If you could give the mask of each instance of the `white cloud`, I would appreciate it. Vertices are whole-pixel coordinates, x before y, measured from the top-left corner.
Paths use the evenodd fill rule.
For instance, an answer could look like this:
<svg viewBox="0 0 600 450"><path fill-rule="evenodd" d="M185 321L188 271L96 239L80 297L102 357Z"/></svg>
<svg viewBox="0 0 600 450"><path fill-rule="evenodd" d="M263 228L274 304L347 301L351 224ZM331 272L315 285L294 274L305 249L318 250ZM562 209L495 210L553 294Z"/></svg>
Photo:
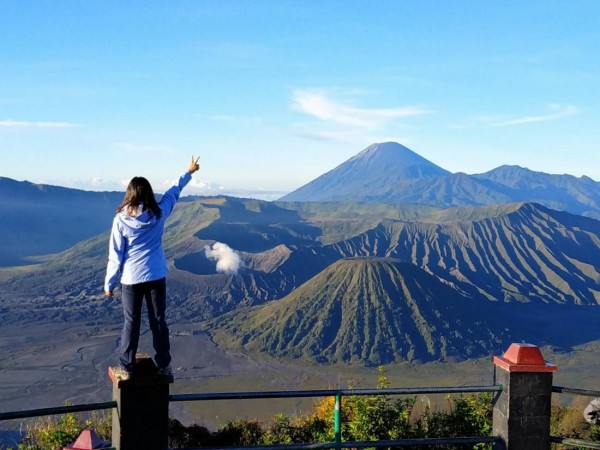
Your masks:
<svg viewBox="0 0 600 450"><path fill-rule="evenodd" d="M289 191L273 190L264 189L259 187L254 189L229 187L216 183L209 182L195 176L186 186L181 195L219 196L226 196L258 199L268 201L275 200L290 192ZM166 180L156 186L155 193L163 193L172 186L177 184L178 180ZM130 182L125 181L125 187Z"/></svg>
<svg viewBox="0 0 600 450"><path fill-rule="evenodd" d="M195 190L195 191L202 190L209 190L214 189L214 185L211 185L203 180L195 176L188 183L184 189L184 191ZM175 179L166 179L161 182L157 186L158 191L161 192L160 189L166 190L173 186L178 184L179 178Z"/></svg>
<svg viewBox="0 0 600 450"><path fill-rule="evenodd" d="M369 129L377 128L383 126L396 119L409 117L426 114L428 112L422 108L409 106L389 108L361 108L330 98L329 94L323 90L319 89L299 89L292 92L292 109L305 113L324 121L331 122L342 125L346 125L357 126Z"/></svg>
<svg viewBox="0 0 600 450"><path fill-rule="evenodd" d="M355 143L364 140L363 136L350 131L340 130L335 131L327 130L321 131L315 130L311 127L303 127L297 126L296 128L295 134L303 138L320 142L336 142Z"/></svg>
<svg viewBox="0 0 600 450"><path fill-rule="evenodd" d="M239 255L225 243L216 242L209 247L208 245L204 247L205 256L210 259L216 260L216 269L218 273L233 274L237 274L241 264L241 260Z"/></svg>
<svg viewBox="0 0 600 450"><path fill-rule="evenodd" d="M192 178L189 183L188 182L187 188L192 189L206 189L208 186L208 184L202 180L197 178Z"/></svg>
<svg viewBox="0 0 600 450"><path fill-rule="evenodd" d="M214 195L215 194L214 190L218 190L214 184L210 184L201 179L197 177L193 177L186 186L184 192L187 194ZM163 181L160 187L164 191L168 189L173 186L178 184L179 179L172 179Z"/></svg>
<svg viewBox="0 0 600 450"><path fill-rule="evenodd" d="M89 185L90 184L92 186L104 186L111 182L99 177L93 177L90 181Z"/></svg>
<svg viewBox="0 0 600 450"><path fill-rule="evenodd" d="M70 128L78 126L72 123L64 122L33 121L16 121L11 119L8 119L0 121L0 127L9 128Z"/></svg>
<svg viewBox="0 0 600 450"><path fill-rule="evenodd" d="M221 186L219 194L224 195L235 197L248 198L268 201L272 201L276 200L285 195L291 191L270 190L258 188L256 189L228 189Z"/></svg>
<svg viewBox="0 0 600 450"><path fill-rule="evenodd" d="M539 115L529 116L504 120L496 120L492 122L492 126L508 126L525 124L558 120L567 117L575 115L581 111L575 105L569 105L549 104L545 113Z"/></svg>
<svg viewBox="0 0 600 450"><path fill-rule="evenodd" d="M116 180L106 179L99 177L94 177L87 179L75 179L63 180L49 183L54 185L76 189L99 192L112 191L123 192L129 183L129 180L122 180L118 181Z"/></svg>
<svg viewBox="0 0 600 450"><path fill-rule="evenodd" d="M360 144L369 145L375 142L399 142L406 143L410 141L409 137L395 135L376 133L366 133L361 130L353 128L337 130L319 130L312 127L297 124L294 133L302 138L319 142L338 142L352 144Z"/></svg>

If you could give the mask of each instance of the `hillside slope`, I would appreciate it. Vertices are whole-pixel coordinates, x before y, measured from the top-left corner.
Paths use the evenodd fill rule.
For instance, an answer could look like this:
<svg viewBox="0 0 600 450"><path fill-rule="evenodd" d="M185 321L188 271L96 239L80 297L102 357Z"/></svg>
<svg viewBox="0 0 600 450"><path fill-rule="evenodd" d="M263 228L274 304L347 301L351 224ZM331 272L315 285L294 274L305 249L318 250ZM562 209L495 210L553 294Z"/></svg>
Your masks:
<svg viewBox="0 0 600 450"><path fill-rule="evenodd" d="M484 297L492 301L509 301L597 305L600 301L600 221L551 210L534 204L525 203L470 209L459 208L441 211L437 216L439 223L384 221L374 228L357 236L330 246L342 257L365 256L392 257L415 264L472 298ZM467 214L471 220L461 219Z"/></svg>
<svg viewBox="0 0 600 450"><path fill-rule="evenodd" d="M542 311L532 305L502 304L478 301L460 296L458 292L416 266L388 258L352 258L338 261L282 299L251 308L239 309L208 322L204 326L221 346L251 353L262 353L276 358L307 359L321 363L356 363L364 365L377 365L403 361L416 362L453 360L485 356L501 351L513 342L528 341L559 346L568 346L578 342L563 322L577 319L580 339L595 339L595 324L600 316L599 308L567 307L552 306ZM548 323L562 322L549 328Z"/></svg>
<svg viewBox="0 0 600 450"><path fill-rule="evenodd" d="M165 252L170 269L168 280L170 302L178 319L198 320L221 314L239 306L259 304L286 294L335 260L320 254L315 258L315 249L322 246L315 238L319 230L299 217L297 213L268 203L230 198L210 198L192 201L180 202L166 224L164 239ZM97 305L112 305L112 300L104 298L102 289L108 254L108 230L94 238L84 241L48 259L44 263L17 271L5 281L0 281L0 320L46 320L53 317L58 320L85 319ZM236 274L217 273L215 261L207 258L203 250L217 241L227 243L241 258L243 268Z"/></svg>
<svg viewBox="0 0 600 450"><path fill-rule="evenodd" d="M123 193L111 192L93 192L22 182L0 177L0 234L2 238L2 246L0 246L0 267L27 263L27 257L60 252L109 228L116 208L123 198Z"/></svg>
<svg viewBox="0 0 600 450"><path fill-rule="evenodd" d="M476 310L481 312L480 322L490 316L487 308L504 305L511 311L525 311L532 324L521 327L535 334L509 334L520 341L531 336L558 345L589 334L581 334L579 311L569 320L565 308L575 307L591 318L590 310L598 311L600 243L600 222L528 203L444 209L408 207L356 207L351 215L328 204L313 204L293 211L271 203L227 198L211 198L179 203L166 227L165 250L169 264L169 321L199 321L222 316L227 312L293 296L298 302L304 290L320 291L308 281L342 259L347 281L352 280L352 273L372 273L366 289L342 287L337 292L356 291L365 302L360 308L372 318L383 321L382 310L372 310L375 297L398 303L394 307L417 325L385 323L385 328L402 330L392 354L382 354L380 349L357 354L358 344L350 340L320 347L328 360L344 361L356 359L370 364L377 360L440 359L455 357L454 348L466 354L483 354L506 335L497 325L484 324L490 334L477 336L453 322L462 340L445 342L433 331L426 337L423 330L442 330L453 315L445 299L458 299L476 306L457 310L462 318ZM15 323L84 320L121 316L119 299L105 299L101 288L106 265L108 234L104 233L61 253L37 267L0 283L0 321ZM242 261L238 273L217 273L215 261L207 258L203 250L218 239L232 247ZM557 342L555 325L552 337L544 334L548 326L541 318L567 325ZM416 318L407 314L414 302L424 320L422 331ZM363 268L354 258L387 258ZM344 355L344 345L353 345L350 359ZM308 345L299 355L312 358ZM293 353L289 342L280 351ZM511 318L508 328L521 323ZM327 293L322 301L335 295L323 287ZM407 286L391 295L385 292ZM560 306L560 315L549 314ZM265 336L261 342L272 342ZM333 242L324 244L322 238Z"/></svg>
<svg viewBox="0 0 600 450"><path fill-rule="evenodd" d="M453 356L478 356L492 349L490 343L500 339L485 327L476 326L474 303L462 298L453 290L413 265L389 259L357 258L338 261L282 299L259 307L237 311L212 321L210 327L216 341L222 345L267 353L276 357L309 358L321 363L344 362L358 362L373 365L404 361L444 359Z"/></svg>

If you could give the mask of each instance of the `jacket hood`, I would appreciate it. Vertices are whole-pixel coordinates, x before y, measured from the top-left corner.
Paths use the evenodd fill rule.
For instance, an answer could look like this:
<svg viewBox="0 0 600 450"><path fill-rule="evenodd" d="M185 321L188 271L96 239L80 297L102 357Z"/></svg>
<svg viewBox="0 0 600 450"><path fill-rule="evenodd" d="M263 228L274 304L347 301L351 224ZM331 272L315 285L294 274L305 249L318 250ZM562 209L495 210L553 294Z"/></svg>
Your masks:
<svg viewBox="0 0 600 450"><path fill-rule="evenodd" d="M122 212L118 215L120 222L129 228L134 230L137 229L143 229L152 227L156 224L157 218L151 211L147 210L136 216L132 216Z"/></svg>

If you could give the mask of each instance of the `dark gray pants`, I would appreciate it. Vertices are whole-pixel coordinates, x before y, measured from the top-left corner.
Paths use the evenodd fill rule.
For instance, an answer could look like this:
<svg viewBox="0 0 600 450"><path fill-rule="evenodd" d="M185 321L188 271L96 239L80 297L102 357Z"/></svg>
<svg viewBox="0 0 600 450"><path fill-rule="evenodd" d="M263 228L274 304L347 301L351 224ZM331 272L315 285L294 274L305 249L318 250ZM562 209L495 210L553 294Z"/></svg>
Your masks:
<svg viewBox="0 0 600 450"><path fill-rule="evenodd" d="M155 352L155 362L160 369L169 365L171 360L170 352L169 331L166 321L166 279L162 279L133 285L122 285L122 300L124 316L124 324L121 337L120 356L120 363L122 367L129 371L133 370L140 334L142 304L145 299L148 313L149 324L153 339L153 344Z"/></svg>

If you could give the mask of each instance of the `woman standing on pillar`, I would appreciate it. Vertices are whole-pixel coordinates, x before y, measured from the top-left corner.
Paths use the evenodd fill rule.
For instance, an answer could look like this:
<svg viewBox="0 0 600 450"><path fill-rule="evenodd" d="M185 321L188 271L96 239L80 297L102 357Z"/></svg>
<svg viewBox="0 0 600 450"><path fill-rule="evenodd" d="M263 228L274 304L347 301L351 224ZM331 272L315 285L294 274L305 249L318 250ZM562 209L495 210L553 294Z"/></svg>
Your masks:
<svg viewBox="0 0 600 450"><path fill-rule="evenodd" d="M119 276L121 281L124 322L121 338L119 366L112 368L113 374L121 380L128 380L132 375L140 334L142 304L145 299L155 352L155 359L159 375L172 376L169 334L166 318L166 277L168 270L162 244L165 222L173 210L182 190L191 179L191 175L199 170L198 160L193 157L186 173L180 177L178 184L166 191L158 203L156 199L149 181L142 177L134 177L128 185L123 202L118 208L113 223L109 246L109 254L104 289L107 296L112 297Z"/></svg>

